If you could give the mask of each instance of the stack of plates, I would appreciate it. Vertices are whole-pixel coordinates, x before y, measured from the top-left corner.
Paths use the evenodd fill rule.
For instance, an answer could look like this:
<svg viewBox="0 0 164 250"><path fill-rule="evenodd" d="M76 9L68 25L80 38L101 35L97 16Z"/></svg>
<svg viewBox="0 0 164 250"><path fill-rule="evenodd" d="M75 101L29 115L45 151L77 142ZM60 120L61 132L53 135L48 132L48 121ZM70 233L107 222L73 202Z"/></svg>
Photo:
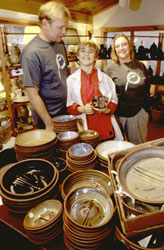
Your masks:
<svg viewBox="0 0 164 250"><path fill-rule="evenodd" d="M97 163L97 156L96 152L93 147L89 144L85 143L76 143L67 150L66 155L67 168L72 172L79 171L77 170L82 170L91 169L95 167Z"/></svg>
<svg viewBox="0 0 164 250"><path fill-rule="evenodd" d="M111 220L113 216L114 207L111 198L105 193L95 188L88 187L86 188L83 187L75 190L69 193L64 201L63 225L64 235L64 239L66 247L71 250L76 249L87 249L91 250L96 249L102 249L102 244L104 240L108 237L112 230Z"/></svg>
<svg viewBox="0 0 164 250"><path fill-rule="evenodd" d="M108 195L111 196L113 193L113 191L110 178L109 175L106 174L101 171L92 169L89 169L85 170L80 170L72 173L65 178L62 184L61 189L61 193L63 200L65 199L69 192L71 192L76 189L78 188L85 187L89 187L96 188L104 192Z"/></svg>
<svg viewBox="0 0 164 250"><path fill-rule="evenodd" d="M28 212L31 208L35 206L39 203L47 199L56 197L59 193L59 187L58 183L59 177L59 172L55 166L47 160L39 159L29 159L12 164L9 168L5 169L0 178L0 192L2 199L4 205L11 211L17 213L24 213Z"/></svg>
<svg viewBox="0 0 164 250"><path fill-rule="evenodd" d="M83 130L85 131L80 131L79 134L81 143L82 142L87 143L91 145L95 148L99 143L99 133L93 130Z"/></svg>
<svg viewBox="0 0 164 250"><path fill-rule="evenodd" d="M54 157L55 153L56 153L57 141L58 141L57 136L55 132L43 129L37 129L31 131L25 132L17 136L15 142L14 148L16 155L17 160L19 161L27 159L36 158L40 158L44 159L49 160Z"/></svg>
<svg viewBox="0 0 164 250"><path fill-rule="evenodd" d="M104 167L108 168L108 164L110 159L117 153L123 152L123 150L124 150L131 147L135 146L134 144L129 142L125 141L110 140L101 143L97 145L96 150L99 162L102 167Z"/></svg>
<svg viewBox="0 0 164 250"><path fill-rule="evenodd" d="M47 200L39 204L35 207L30 210L26 215L23 222L23 225L25 229L30 241L36 244L40 245L49 243L51 240L55 238L62 232L63 228L63 222L62 218L63 214L63 207L62 203L58 200L52 200Z"/></svg>
<svg viewBox="0 0 164 250"><path fill-rule="evenodd" d="M66 132L62 132L58 134L59 147L58 149L60 154L64 157L66 157L66 152L69 148L71 146L76 143L80 142L79 136L78 132L74 131L64 131Z"/></svg>
<svg viewBox="0 0 164 250"><path fill-rule="evenodd" d="M77 119L76 116L70 115L63 115L55 117L53 119L53 127L55 132L58 133L66 131L78 131L77 123Z"/></svg>

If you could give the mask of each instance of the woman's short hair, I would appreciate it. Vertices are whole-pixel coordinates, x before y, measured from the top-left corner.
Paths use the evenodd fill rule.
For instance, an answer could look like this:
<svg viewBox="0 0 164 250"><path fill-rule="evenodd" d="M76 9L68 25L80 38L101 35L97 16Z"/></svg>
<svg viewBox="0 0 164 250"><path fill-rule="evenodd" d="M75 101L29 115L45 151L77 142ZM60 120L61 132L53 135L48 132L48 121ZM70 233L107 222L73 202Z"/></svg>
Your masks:
<svg viewBox="0 0 164 250"><path fill-rule="evenodd" d="M119 59L116 52L115 47L115 41L120 37L124 37L127 41L129 46L130 54L130 59L133 60L134 60L134 50L130 40L129 39L125 34L118 34L114 37L113 42L113 44L111 54L111 58L114 62L119 63Z"/></svg>
<svg viewBox="0 0 164 250"><path fill-rule="evenodd" d="M51 21L56 18L70 18L70 13L68 9L65 5L58 1L50 1L40 6L38 13L38 18L41 25L41 23L43 19L47 19L47 20Z"/></svg>
<svg viewBox="0 0 164 250"><path fill-rule="evenodd" d="M77 55L79 54L79 51L82 47L87 46L90 48L93 48L95 51L95 55L97 58L99 51L99 47L94 41L90 39L91 40L86 39L85 41L81 41L78 46Z"/></svg>

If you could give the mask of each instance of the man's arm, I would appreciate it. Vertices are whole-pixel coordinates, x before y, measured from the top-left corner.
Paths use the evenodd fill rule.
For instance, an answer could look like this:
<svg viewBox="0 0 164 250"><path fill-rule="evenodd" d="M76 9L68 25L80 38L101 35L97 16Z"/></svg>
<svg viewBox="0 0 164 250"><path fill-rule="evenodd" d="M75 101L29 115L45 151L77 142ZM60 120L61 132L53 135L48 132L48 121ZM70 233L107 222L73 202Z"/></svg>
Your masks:
<svg viewBox="0 0 164 250"><path fill-rule="evenodd" d="M42 99L39 94L39 88L33 87L26 87L26 92L33 107L36 112L42 120L44 122L45 126L46 129L49 130L53 131L53 122L51 117L48 112L46 107Z"/></svg>

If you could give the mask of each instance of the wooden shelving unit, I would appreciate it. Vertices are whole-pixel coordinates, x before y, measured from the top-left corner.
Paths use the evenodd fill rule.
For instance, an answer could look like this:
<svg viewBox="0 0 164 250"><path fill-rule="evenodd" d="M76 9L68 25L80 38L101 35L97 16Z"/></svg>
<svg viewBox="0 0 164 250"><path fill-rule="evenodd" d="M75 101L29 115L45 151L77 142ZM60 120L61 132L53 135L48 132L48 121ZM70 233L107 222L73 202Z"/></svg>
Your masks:
<svg viewBox="0 0 164 250"><path fill-rule="evenodd" d="M8 66L6 63L5 54L9 54L7 40L6 36L10 34L11 33L7 33L1 26L0 28L0 55L1 65L2 81L4 85L5 95L6 95L7 107L9 115L10 119L11 117L12 124L13 136L16 136L18 132L16 131L18 130L17 127L15 113L16 109L20 107L22 105L28 105L29 107L29 102L15 103L13 100L12 93L12 85L11 80L20 75L24 73L22 72L21 74L22 69L20 64L11 64L11 66ZM20 35L20 33L16 33L17 34L15 35ZM15 34L15 33L13 33L11 34Z"/></svg>
<svg viewBox="0 0 164 250"><path fill-rule="evenodd" d="M13 120L11 108L10 91L10 85L9 74L7 69L4 55L6 51L5 52L3 39L2 34L2 30L0 26L0 55L2 71L4 87L5 90L7 103L9 114L12 120Z"/></svg>

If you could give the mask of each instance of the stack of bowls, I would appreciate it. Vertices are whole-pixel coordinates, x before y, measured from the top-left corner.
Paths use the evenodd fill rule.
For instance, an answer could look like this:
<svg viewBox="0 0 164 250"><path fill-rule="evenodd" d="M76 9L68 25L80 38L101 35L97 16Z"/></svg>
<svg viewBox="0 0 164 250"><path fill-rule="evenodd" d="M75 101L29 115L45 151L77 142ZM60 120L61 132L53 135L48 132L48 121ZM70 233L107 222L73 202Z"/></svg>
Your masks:
<svg viewBox="0 0 164 250"><path fill-rule="evenodd" d="M0 177L0 194L2 198L3 204L11 211L17 213L27 213L30 209L46 199L53 198L57 197L59 193L59 187L58 183L59 177L59 172L55 166L47 160L39 159L30 159L15 163L5 170Z"/></svg>
<svg viewBox="0 0 164 250"><path fill-rule="evenodd" d="M87 143L91 145L95 148L99 143L99 133L93 130L83 130L85 131L80 131L79 134L81 143L82 142Z"/></svg>
<svg viewBox="0 0 164 250"><path fill-rule="evenodd" d="M95 167L97 163L97 155L94 149L90 144L84 143L76 143L67 150L66 155L66 161L68 170L69 170L72 172L79 171L77 170L82 170L91 169Z"/></svg>
<svg viewBox="0 0 164 250"><path fill-rule="evenodd" d="M28 236L30 241L34 243L35 244L41 245L49 243L52 240L58 236L60 235L63 230L63 222L62 218L63 214L63 207L62 203L58 200L55 200L51 199L53 200L48 200L44 201L36 206L36 207L32 208L26 215L23 222L23 225Z"/></svg>
<svg viewBox="0 0 164 250"><path fill-rule="evenodd" d="M27 159L36 158L40 158L44 159L49 160L54 157L55 153L56 153L57 141L58 141L57 136L55 132L44 129L37 129L31 131L25 132L17 136L15 142L14 148L16 155L17 160L19 161Z"/></svg>
<svg viewBox="0 0 164 250"><path fill-rule="evenodd" d="M64 235L64 239L66 247L71 250L76 249L90 249L88 250L102 249L102 245L105 239L109 236L112 231L112 220L114 209L113 203L110 197L105 193L95 188L87 187L82 187L71 192L67 195L64 201L63 225Z"/></svg>
<svg viewBox="0 0 164 250"><path fill-rule="evenodd" d="M66 152L69 148L71 146L76 143L80 142L79 136L78 132L74 131L64 131L66 132L62 132L57 135L58 138L59 146L58 150L61 156L66 157Z"/></svg>
<svg viewBox="0 0 164 250"><path fill-rule="evenodd" d="M106 174L101 171L93 169L89 169L85 170L80 170L72 173L67 176L64 180L61 187L61 193L63 200L65 199L69 192L71 192L76 189L78 188L85 187L89 187L96 188L104 192L108 195L110 196L114 193L113 192L111 181L109 175Z"/></svg>
<svg viewBox="0 0 164 250"><path fill-rule="evenodd" d="M116 153L120 153L129 148L135 146L135 144L125 141L110 140L101 143L97 145L96 150L99 162L102 167L108 168L108 166L109 162Z"/></svg>
<svg viewBox="0 0 164 250"><path fill-rule="evenodd" d="M54 130L57 134L61 132L68 131L78 131L77 120L76 116L70 115L60 115L62 116L57 116L53 118L53 128Z"/></svg>

